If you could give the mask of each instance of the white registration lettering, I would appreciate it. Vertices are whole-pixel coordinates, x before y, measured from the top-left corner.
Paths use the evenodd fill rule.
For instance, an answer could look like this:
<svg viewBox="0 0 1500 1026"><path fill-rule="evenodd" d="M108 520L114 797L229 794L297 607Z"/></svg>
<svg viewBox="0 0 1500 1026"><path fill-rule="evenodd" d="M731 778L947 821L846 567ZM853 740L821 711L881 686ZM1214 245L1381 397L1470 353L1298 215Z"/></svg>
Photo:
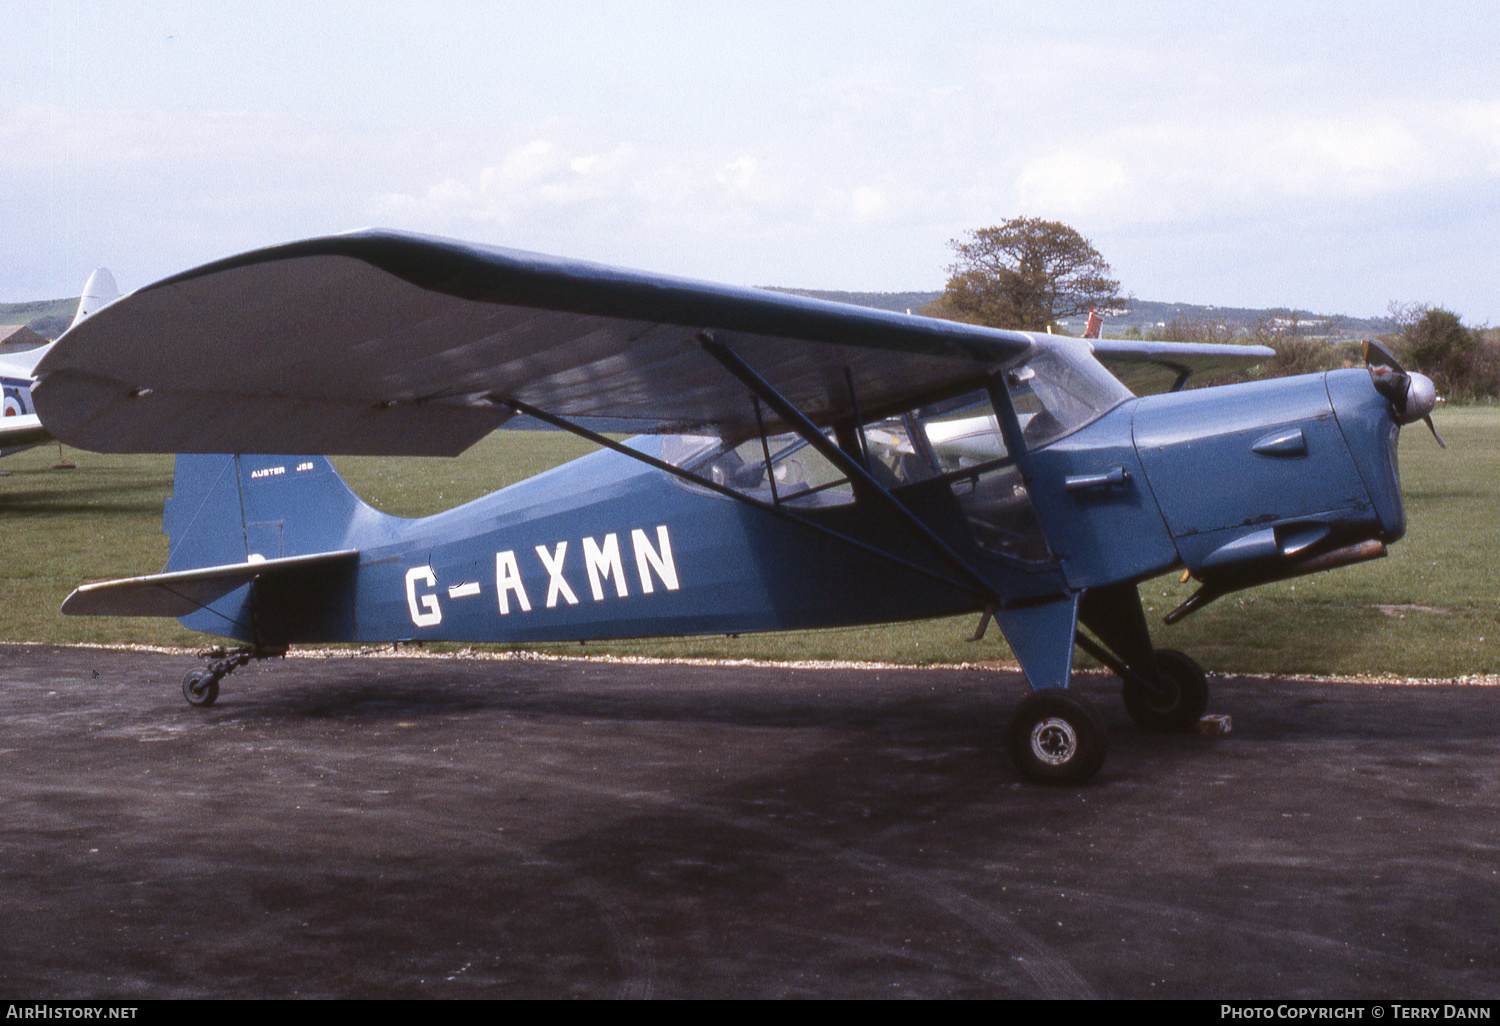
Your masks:
<svg viewBox="0 0 1500 1026"><path fill-rule="evenodd" d="M406 595L413 624L420 627L436 626L443 618L436 594L429 593L418 596L416 590L418 580L428 587L436 586L436 578L430 566L420 566L409 569L405 577Z"/></svg>
<svg viewBox="0 0 1500 1026"><path fill-rule="evenodd" d="M522 582L514 551L509 550L496 554L496 577L499 611L503 616L510 613L509 593L514 592L521 611L530 613L531 605Z"/></svg>
<svg viewBox="0 0 1500 1026"><path fill-rule="evenodd" d="M560 595L569 605L577 605L579 600L562 575L562 568L568 543L563 540L557 544L555 551L550 553L544 544L536 546L535 551L549 574L548 591L545 606L549 609L555 608Z"/></svg>
<svg viewBox="0 0 1500 1026"><path fill-rule="evenodd" d="M653 594L653 582L647 566L655 570L668 591L678 590L678 580L666 525L658 525L657 530L657 549L653 549L644 530L636 529L631 532L637 566L643 593Z"/></svg>
<svg viewBox="0 0 1500 1026"><path fill-rule="evenodd" d="M615 582L617 596L621 598L627 597L627 587L616 533L606 535L602 548L592 537L584 537L583 542L586 567L594 601L600 601L604 599L603 580L612 576Z"/></svg>

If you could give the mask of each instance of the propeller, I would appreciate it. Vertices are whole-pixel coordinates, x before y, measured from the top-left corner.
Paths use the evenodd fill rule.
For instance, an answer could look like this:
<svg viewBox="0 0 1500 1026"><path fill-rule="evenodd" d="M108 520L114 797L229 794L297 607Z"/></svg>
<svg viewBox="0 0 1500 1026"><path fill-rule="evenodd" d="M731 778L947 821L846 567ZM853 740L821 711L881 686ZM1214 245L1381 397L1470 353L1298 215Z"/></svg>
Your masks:
<svg viewBox="0 0 1500 1026"><path fill-rule="evenodd" d="M1430 378L1418 372L1407 372L1389 351L1375 341L1365 341L1364 355L1375 389L1392 403L1398 424L1406 424L1421 420L1426 423L1440 447L1447 447L1437 432L1430 415L1437 401L1435 386Z"/></svg>

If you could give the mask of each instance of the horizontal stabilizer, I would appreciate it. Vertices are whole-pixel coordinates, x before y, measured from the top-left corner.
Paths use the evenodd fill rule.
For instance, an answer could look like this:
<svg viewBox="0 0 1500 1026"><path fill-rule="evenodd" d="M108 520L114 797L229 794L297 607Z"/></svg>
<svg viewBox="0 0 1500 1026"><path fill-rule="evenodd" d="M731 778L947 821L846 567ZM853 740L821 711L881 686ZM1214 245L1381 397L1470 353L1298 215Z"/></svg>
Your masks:
<svg viewBox="0 0 1500 1026"><path fill-rule="evenodd" d="M198 611L237 588L259 577L326 564L350 562L357 558L358 550L344 550L199 568L82 585L64 601L61 611L69 615L143 616L182 617Z"/></svg>

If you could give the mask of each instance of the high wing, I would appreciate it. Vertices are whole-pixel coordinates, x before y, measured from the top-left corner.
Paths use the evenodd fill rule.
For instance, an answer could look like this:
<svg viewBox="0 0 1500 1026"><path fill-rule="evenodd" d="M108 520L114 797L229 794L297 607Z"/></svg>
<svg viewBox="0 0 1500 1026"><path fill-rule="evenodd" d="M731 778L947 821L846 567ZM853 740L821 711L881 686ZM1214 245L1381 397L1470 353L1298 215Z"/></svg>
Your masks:
<svg viewBox="0 0 1500 1026"><path fill-rule="evenodd" d="M50 431L71 445L108 452L322 452L331 454L456 455L513 415L512 400L568 419L608 418L643 433L712 433L744 438L757 432L757 418L781 427L703 348L705 334L744 360L815 424L825 425L860 413L866 419L975 386L1037 346L1031 335L1011 332L389 231L364 231L256 251L174 276L117 301L67 332L38 368L37 407Z"/></svg>
<svg viewBox="0 0 1500 1026"><path fill-rule="evenodd" d="M1088 340L1094 351L1094 356L1102 363L1135 394L1144 395L1180 389L1190 376L1209 379L1259 363L1275 356L1275 351L1265 346L1203 343L1175 343L1092 338Z"/></svg>

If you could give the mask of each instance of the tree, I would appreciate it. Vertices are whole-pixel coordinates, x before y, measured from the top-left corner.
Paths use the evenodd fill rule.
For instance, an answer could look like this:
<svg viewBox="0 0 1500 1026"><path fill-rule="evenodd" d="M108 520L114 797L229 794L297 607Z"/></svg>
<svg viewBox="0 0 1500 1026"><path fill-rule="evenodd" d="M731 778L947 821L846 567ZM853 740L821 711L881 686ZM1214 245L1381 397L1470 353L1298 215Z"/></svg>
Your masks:
<svg viewBox="0 0 1500 1026"><path fill-rule="evenodd" d="M1422 371L1431 377L1440 395L1458 401L1495 397L1500 392L1500 349L1485 339L1482 334L1465 327L1457 314L1443 308L1392 303L1389 309L1397 329L1396 354L1412 369Z"/></svg>
<svg viewBox="0 0 1500 1026"><path fill-rule="evenodd" d="M949 245L958 253L943 295L932 305L931 313L989 326L1042 331L1063 317L1085 313L1089 308L1116 303L1120 282L1109 277L1111 269L1093 245L1076 230L1061 223L1034 218L1013 218L998 226L979 229L969 233L968 241L952 240Z"/></svg>

